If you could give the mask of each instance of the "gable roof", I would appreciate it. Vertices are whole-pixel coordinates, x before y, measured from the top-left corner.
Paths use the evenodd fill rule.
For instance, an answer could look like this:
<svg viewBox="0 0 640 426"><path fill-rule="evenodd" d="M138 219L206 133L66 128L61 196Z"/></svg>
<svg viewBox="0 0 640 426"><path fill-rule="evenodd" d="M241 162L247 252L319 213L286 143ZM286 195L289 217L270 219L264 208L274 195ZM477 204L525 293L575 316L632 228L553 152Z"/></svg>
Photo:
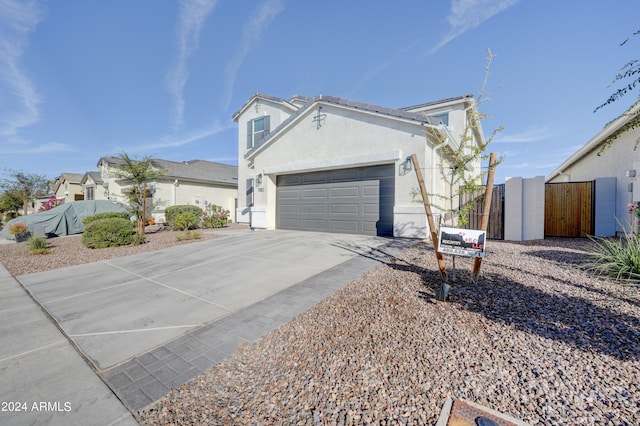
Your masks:
<svg viewBox="0 0 640 426"><path fill-rule="evenodd" d="M60 176L55 179L53 187L53 193L57 192L63 182L68 181L66 182L80 184L84 174L70 173L63 172Z"/></svg>
<svg viewBox="0 0 640 426"><path fill-rule="evenodd" d="M73 173L61 173L61 175L56 180L63 181L65 180L72 183L78 183L82 180L83 174Z"/></svg>
<svg viewBox="0 0 640 426"><path fill-rule="evenodd" d="M361 111L371 114L387 117L393 119L412 122L416 124L444 129L448 133L441 120L426 115L418 112L414 112L355 101L326 95L320 95L313 98L307 98L299 96L295 96L295 101L303 105L273 130L262 140L247 152L244 157L249 158L261 148L289 126L308 110L319 104L335 105L344 108ZM239 115L255 97L254 96L249 103L245 104L238 113L234 114L233 121L237 121ZM279 98L270 97L271 100Z"/></svg>
<svg viewBox="0 0 640 426"><path fill-rule="evenodd" d="M610 139L620 131L624 131L625 127L630 126L640 121L640 100L617 118L606 125L602 130L583 146L566 160L550 174L545 179L547 182L555 178L568 168L572 166L590 153L597 149L604 148Z"/></svg>
<svg viewBox="0 0 640 426"><path fill-rule="evenodd" d="M155 166L166 171L164 178L177 179L186 179L192 181L204 183L217 183L237 186L237 166L208 161L199 159L181 162L153 158L152 161ZM103 162L111 165L116 164L124 164L123 160L117 157L107 156L99 158L98 166Z"/></svg>
<svg viewBox="0 0 640 426"><path fill-rule="evenodd" d="M280 104L291 111L295 111L298 107L291 102L285 100L277 97L272 96L257 92L242 105L239 110L232 115L232 120L236 121L241 114L255 101L263 100L268 101L278 104ZM292 99L300 101L301 99L304 103L304 97L297 96Z"/></svg>
<svg viewBox="0 0 640 426"><path fill-rule="evenodd" d="M89 171L91 172L86 172L83 176L80 183L83 184L86 182L89 177L97 184L102 184L103 180L100 172L98 171Z"/></svg>

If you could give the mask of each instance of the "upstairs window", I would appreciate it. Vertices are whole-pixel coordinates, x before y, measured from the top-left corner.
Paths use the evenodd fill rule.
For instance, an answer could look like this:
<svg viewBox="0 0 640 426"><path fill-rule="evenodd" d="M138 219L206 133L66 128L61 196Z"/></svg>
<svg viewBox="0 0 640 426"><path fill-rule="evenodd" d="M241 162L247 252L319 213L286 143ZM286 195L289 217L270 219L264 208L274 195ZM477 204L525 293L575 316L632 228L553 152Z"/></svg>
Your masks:
<svg viewBox="0 0 640 426"><path fill-rule="evenodd" d="M449 114L448 112L446 113L435 114L431 116L432 118L439 119L443 122L445 126L449 126Z"/></svg>
<svg viewBox="0 0 640 426"><path fill-rule="evenodd" d="M87 187L86 190L86 199L89 200L94 200L95 195L94 194L94 187Z"/></svg>
<svg viewBox="0 0 640 426"><path fill-rule="evenodd" d="M252 207L254 203L254 179L252 178L246 180L246 206L248 207Z"/></svg>
<svg viewBox="0 0 640 426"><path fill-rule="evenodd" d="M254 147L268 135L270 131L270 116L263 116L247 122L247 149L250 149Z"/></svg>

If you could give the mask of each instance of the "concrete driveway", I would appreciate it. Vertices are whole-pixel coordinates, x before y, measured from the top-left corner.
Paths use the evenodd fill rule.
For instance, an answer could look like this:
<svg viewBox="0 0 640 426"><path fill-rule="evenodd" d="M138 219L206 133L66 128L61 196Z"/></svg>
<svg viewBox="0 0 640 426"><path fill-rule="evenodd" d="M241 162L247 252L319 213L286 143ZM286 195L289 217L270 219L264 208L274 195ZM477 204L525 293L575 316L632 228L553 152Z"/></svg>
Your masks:
<svg viewBox="0 0 640 426"><path fill-rule="evenodd" d="M63 332L126 405L134 412L154 401L231 354L244 342L251 342L312 306L413 242L361 236L285 231L240 231L219 238L138 255L21 276L17 279L47 311Z"/></svg>

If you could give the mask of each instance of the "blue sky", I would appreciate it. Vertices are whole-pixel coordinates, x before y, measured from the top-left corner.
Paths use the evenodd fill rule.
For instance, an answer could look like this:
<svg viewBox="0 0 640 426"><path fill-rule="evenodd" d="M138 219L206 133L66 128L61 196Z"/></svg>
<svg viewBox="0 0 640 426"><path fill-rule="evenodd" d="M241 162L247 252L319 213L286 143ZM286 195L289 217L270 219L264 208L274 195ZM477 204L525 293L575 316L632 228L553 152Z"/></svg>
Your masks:
<svg viewBox="0 0 640 426"><path fill-rule="evenodd" d="M237 164L237 127L230 118L252 94L259 92L279 97L329 95L392 107L403 107L465 94L478 94L481 89L488 48L495 54L487 87L490 96L479 107L490 116L482 124L487 135L497 126L505 127L489 148L505 157L496 174L497 184L509 176L531 177L548 174L636 100L637 92L595 113L594 109L615 89L608 86L621 66L639 56L640 36L621 47L620 43L640 27L638 0L593 1L571 0L454 0L450 1L326 0L319 2L292 0L58 0L54 1L0 0L0 167L54 177L63 172L83 173L95 169L99 157L124 152L136 157L151 156L177 161L200 159Z"/></svg>

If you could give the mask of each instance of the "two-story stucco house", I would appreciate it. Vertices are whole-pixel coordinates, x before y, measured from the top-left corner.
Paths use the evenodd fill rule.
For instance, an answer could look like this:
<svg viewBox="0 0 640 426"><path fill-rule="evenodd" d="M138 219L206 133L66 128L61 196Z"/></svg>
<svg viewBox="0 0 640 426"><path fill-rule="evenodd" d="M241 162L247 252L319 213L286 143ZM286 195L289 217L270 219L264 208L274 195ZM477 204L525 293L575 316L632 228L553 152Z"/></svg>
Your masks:
<svg viewBox="0 0 640 426"><path fill-rule="evenodd" d="M180 205L194 205L204 209L206 204L213 204L218 205L229 211L231 220L236 207L237 185L237 167L230 165L202 160L197 160L178 162L160 159L153 159L154 165L159 169L164 170L164 175L155 182L150 182L154 188L149 201L149 206L153 206L152 216L160 222L164 222L164 209L169 206ZM114 173L114 165L123 163L119 157L101 157L97 165L99 170L95 172L87 172L82 179L83 186L86 199L104 200L109 199L123 203L127 201L125 194L128 189L128 184L118 179Z"/></svg>
<svg viewBox="0 0 640 426"><path fill-rule="evenodd" d="M477 111L474 96L464 96L403 108L389 108L323 95L312 98L296 96L288 100L257 93L248 100L232 117L238 124L238 197L237 221L250 223L253 228L288 229L420 238L428 236L426 214L419 195L418 182L410 160L412 154L417 154L429 194L448 195L449 187L441 175L439 165L458 149L472 112ZM473 143L483 144L484 140L481 130L472 135ZM480 160L467 171L480 175Z"/></svg>

